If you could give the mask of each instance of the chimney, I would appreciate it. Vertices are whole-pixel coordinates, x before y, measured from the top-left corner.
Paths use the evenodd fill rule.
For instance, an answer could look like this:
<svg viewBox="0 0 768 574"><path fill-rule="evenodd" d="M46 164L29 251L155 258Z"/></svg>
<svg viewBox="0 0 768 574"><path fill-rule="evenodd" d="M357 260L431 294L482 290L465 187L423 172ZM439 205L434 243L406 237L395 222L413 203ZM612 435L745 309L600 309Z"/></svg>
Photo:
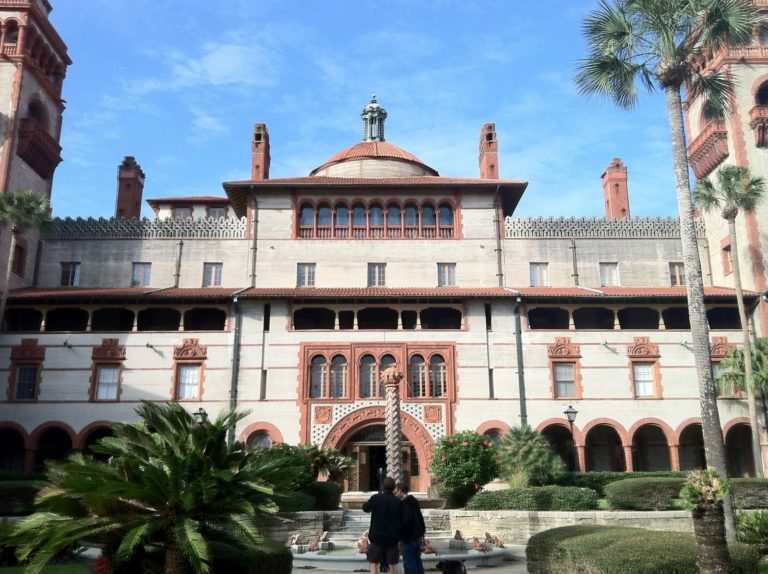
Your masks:
<svg viewBox="0 0 768 574"><path fill-rule="evenodd" d="M133 156L126 156L121 164L118 168L118 187L115 216L118 218L140 218L141 204L145 179L145 175L140 166Z"/></svg>
<svg viewBox="0 0 768 574"><path fill-rule="evenodd" d="M615 157L601 176L605 200L605 216L607 219L616 218L630 218L630 213L628 191L628 180L627 169L620 158Z"/></svg>
<svg viewBox="0 0 768 574"><path fill-rule="evenodd" d="M495 123L486 123L482 128L479 145L479 157L480 179L499 179L498 160L498 142L496 136L495 127Z"/></svg>
<svg viewBox="0 0 768 574"><path fill-rule="evenodd" d="M270 159L270 150L269 135L266 124L260 123L256 123L254 129L254 134L252 144L252 159L251 180L259 181L269 179Z"/></svg>

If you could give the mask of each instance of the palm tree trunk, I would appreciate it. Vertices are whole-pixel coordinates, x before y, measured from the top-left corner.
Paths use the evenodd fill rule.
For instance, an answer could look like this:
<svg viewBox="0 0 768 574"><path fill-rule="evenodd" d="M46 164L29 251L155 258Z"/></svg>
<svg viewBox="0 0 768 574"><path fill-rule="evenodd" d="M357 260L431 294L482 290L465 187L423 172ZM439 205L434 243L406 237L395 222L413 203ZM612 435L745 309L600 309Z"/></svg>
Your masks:
<svg viewBox="0 0 768 574"><path fill-rule="evenodd" d="M164 574L185 574L187 570L186 565L186 560L184 554L181 549L175 541L176 540L169 540L168 545L166 549L164 563Z"/></svg>
<svg viewBox="0 0 768 574"><path fill-rule="evenodd" d="M665 90L672 142L676 193L678 202L682 248L685 272L692 343L699 388L699 395L705 453L707 464L714 467L721 476L727 476L727 467L723 437L712 374L709 333L704 302L704 287L693 213L693 208L688 171L689 167L686 148L682 104L679 86L665 86ZM724 499L725 526L728 540L735 540L736 532L732 503L730 497Z"/></svg>
<svg viewBox="0 0 768 574"><path fill-rule="evenodd" d="M10 291L10 283L11 271L16 242L16 234L12 229L11 236L10 249L7 261L7 266L4 281L4 286L0 300L0 332L3 329L4 315L9 289Z"/></svg>
<svg viewBox="0 0 768 574"><path fill-rule="evenodd" d="M698 508L692 511L693 526L697 545L697 564L701 574L728 574L730 570L730 562L723 524L723 507L719 505L711 508L703 509Z"/></svg>
<svg viewBox="0 0 768 574"><path fill-rule="evenodd" d="M753 373L751 346L748 321L746 316L740 272L740 266L735 223L735 219L731 217L728 221L728 226L731 248L731 258L734 284L736 292L738 310L740 319L743 342L745 377L745 383L751 431L751 443L756 477L763 477L763 468L760 444L760 429L758 419L756 399L752 383Z"/></svg>

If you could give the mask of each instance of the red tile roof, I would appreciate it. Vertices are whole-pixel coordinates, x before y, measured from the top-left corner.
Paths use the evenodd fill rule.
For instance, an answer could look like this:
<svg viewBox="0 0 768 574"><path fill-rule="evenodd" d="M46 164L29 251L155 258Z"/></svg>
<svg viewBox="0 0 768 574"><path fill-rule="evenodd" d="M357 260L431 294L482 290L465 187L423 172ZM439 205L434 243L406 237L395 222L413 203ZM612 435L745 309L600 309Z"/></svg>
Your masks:
<svg viewBox="0 0 768 574"><path fill-rule="evenodd" d="M425 288L322 288L251 288L241 293L238 297L253 298L267 297L310 298L418 298L426 297L433 298L448 297L452 298L475 297L507 297L515 293L503 288L461 288L457 287Z"/></svg>
<svg viewBox="0 0 768 574"><path fill-rule="evenodd" d="M225 188L233 187L254 186L263 187L289 185L389 185L422 184L442 185L449 184L474 185L483 185L487 186L499 184L508 185L527 185L526 181L519 180L467 178L435 176L391 177L372 178L352 177L305 176L303 177L280 178L261 180L245 180L224 182Z"/></svg>
<svg viewBox="0 0 768 574"><path fill-rule="evenodd" d="M229 198L225 196L183 196L181 197L166 197L146 199L146 202L153 207L160 204L209 204L213 203L218 204L229 204L230 202Z"/></svg>
<svg viewBox="0 0 768 574"><path fill-rule="evenodd" d="M687 291L685 287L598 287L594 288L578 287L524 287L518 289L522 296L539 297L620 297L624 298L631 297L687 297ZM735 297L735 290L731 288L719 287L704 287L705 297ZM754 297L757 293L745 291L745 296Z"/></svg>
<svg viewBox="0 0 768 574"><path fill-rule="evenodd" d="M190 298L229 298L238 289L230 288L174 288L160 289L143 287L129 288L78 288L61 287L57 288L26 288L9 291L9 300L32 299L86 299L90 298L101 299L121 299L144 298L169 299Z"/></svg>
<svg viewBox="0 0 768 574"><path fill-rule="evenodd" d="M362 158L387 158L402 159L419 163L423 163L420 159L413 154L397 146L385 141L362 141L336 154L327 161L324 165L349 159Z"/></svg>

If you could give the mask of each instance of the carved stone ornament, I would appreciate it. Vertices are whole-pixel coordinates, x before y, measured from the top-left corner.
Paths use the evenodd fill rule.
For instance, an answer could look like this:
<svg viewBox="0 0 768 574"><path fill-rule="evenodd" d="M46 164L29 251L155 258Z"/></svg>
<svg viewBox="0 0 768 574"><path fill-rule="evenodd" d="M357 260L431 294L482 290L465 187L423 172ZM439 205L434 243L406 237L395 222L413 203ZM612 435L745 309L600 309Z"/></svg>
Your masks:
<svg viewBox="0 0 768 574"><path fill-rule="evenodd" d="M388 367L383 371L382 375L382 379L385 385L398 385L405 375L400 371L398 369L396 363Z"/></svg>
<svg viewBox="0 0 768 574"><path fill-rule="evenodd" d="M333 411L331 406L316 406L314 410L314 422L318 424L327 424L331 423L332 419L332 413Z"/></svg>
<svg viewBox="0 0 768 574"><path fill-rule="evenodd" d="M614 219L577 217L551 217L517 218L508 215L505 219L505 238L663 238L680 238L679 221L677 217L660 218L641 217ZM705 232L703 221L698 218L695 222L697 237L703 237Z"/></svg>
<svg viewBox="0 0 768 574"><path fill-rule="evenodd" d="M195 338L190 338L188 339L184 339L182 345L174 347L174 359L178 360L181 359L195 359L202 360L206 359L207 353L207 347L199 345L199 339Z"/></svg>
<svg viewBox="0 0 768 574"><path fill-rule="evenodd" d="M580 358L580 346L572 343L570 337L556 337L554 344L548 345L548 356L551 358L560 358L564 357L573 358Z"/></svg>
<svg viewBox="0 0 768 574"><path fill-rule="evenodd" d="M627 346L627 353L629 357L659 357L659 349L658 345L652 344L651 345L649 337L635 337L633 344Z"/></svg>
<svg viewBox="0 0 768 574"><path fill-rule="evenodd" d="M92 360L125 360L126 356L126 349L124 345L118 344L118 339L112 338L103 338L100 346L92 348Z"/></svg>
<svg viewBox="0 0 768 574"><path fill-rule="evenodd" d="M11 361L16 362L26 361L27 362L42 362L45 357L45 347L39 346L37 339L22 339L20 345L11 347Z"/></svg>
<svg viewBox="0 0 768 574"><path fill-rule="evenodd" d="M729 343L727 337L719 337L717 336L712 338L712 343L710 349L711 359L722 359L733 349L737 347L734 343Z"/></svg>
<svg viewBox="0 0 768 574"><path fill-rule="evenodd" d="M441 406L437 405L426 405L424 408L424 421L427 423L438 423L442 421L442 410Z"/></svg>

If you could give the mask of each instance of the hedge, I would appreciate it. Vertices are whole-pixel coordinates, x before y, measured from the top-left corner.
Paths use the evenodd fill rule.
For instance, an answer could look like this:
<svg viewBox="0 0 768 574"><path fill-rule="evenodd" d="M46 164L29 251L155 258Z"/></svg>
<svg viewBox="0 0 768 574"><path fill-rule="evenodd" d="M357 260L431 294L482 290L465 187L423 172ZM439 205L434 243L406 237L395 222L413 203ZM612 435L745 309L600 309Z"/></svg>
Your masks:
<svg viewBox="0 0 768 574"><path fill-rule="evenodd" d="M339 508L342 491L342 487L337 483L330 481L323 482L319 481L313 485L312 492L316 498L314 510L335 510Z"/></svg>
<svg viewBox="0 0 768 574"><path fill-rule="evenodd" d="M638 528L623 528L593 525L578 525L553 529L536 534L529 539L526 551L528 572L532 574L548 574L552 572L588 572L592 574L644 574L660 572L667 574L698 574L699 570L696 563L696 544L693 534L673 532L651 531ZM733 574L753 574L757 572L759 557L757 551L744 543L728 543Z"/></svg>
<svg viewBox="0 0 768 574"><path fill-rule="evenodd" d="M593 489L597 492L601 498L605 497L605 488L607 484L621 480L632 478L686 478L688 473L684 471L663 471L629 472L595 471L585 472L586 473L572 472L566 473L557 479L556 484L564 486L574 486Z"/></svg>
<svg viewBox="0 0 768 574"><path fill-rule="evenodd" d="M733 496L734 507L744 509L764 509L768 508L768 479L746 478L735 478L730 480L730 490Z"/></svg>
<svg viewBox="0 0 768 574"><path fill-rule="evenodd" d="M34 510L34 501L38 492L42 484L36 481L22 480L16 481L6 480L0 482L0 516L11 516L31 514Z"/></svg>
<svg viewBox="0 0 768 574"><path fill-rule="evenodd" d="M628 510L668 510L673 508L673 500L679 498L679 494L685 482L684 478L629 478L607 484L605 488L606 498L612 508Z"/></svg>
<svg viewBox="0 0 768 574"><path fill-rule="evenodd" d="M477 493L466 505L467 510L497 510L564 511L592 510L597 508L598 497L595 491L586 488L568 487L549 485L551 486L507 489L503 490Z"/></svg>

